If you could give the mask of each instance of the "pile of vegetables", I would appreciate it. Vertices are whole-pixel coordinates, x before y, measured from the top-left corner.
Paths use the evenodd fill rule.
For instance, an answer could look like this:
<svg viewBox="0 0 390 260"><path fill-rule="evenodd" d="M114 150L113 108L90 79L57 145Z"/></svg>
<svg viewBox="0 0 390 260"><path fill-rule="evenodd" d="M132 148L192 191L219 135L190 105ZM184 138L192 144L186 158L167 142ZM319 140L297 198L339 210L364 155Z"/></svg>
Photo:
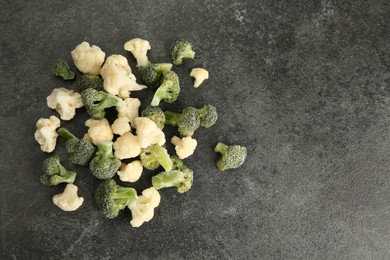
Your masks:
<svg viewBox="0 0 390 260"><path fill-rule="evenodd" d="M55 88L47 98L47 105L58 112L60 119L53 115L48 118L40 118L36 125L35 138L45 153L53 153L56 147L58 136L64 138L67 160L73 164L88 167L92 175L101 181L95 193L97 208L108 218L114 218L127 207L131 211L132 217L130 224L137 228L154 217L154 210L160 203L160 190L166 188L176 188L179 193L187 192L192 186L195 173L184 164L184 159L188 158L196 151L197 143L193 136L197 129L213 127L218 118L217 107L207 104L200 108L187 107L181 111L163 111L159 106L161 102L172 103L178 99L181 89L178 76L172 69L173 65L180 65L184 59L192 59L196 56L191 44L185 40L176 41L171 48L172 63L150 63L147 53L151 48L149 41L136 38L125 43L124 49L132 53L137 61L137 67L141 80L146 85L138 84L125 56L119 55L111 55L106 58L106 54L97 46L84 42L78 45L71 53L74 64L83 75L78 76L64 60L57 60L51 68L52 74L65 80L75 80L79 92L64 88ZM66 184L64 192L53 196L53 203L66 212L77 210L83 203L84 199L78 196L78 187L74 185L77 173L64 167L59 156L54 154L43 161L40 181L47 186ZM221 154L215 165L221 171L238 168L244 163L247 153L246 147L238 145L228 145L218 142L214 151ZM77 137L67 129L61 126L61 120L67 121L72 119L83 106L90 117L84 124L89 128L83 137ZM133 187L129 187L124 183L133 183L139 180L144 169L158 171L150 180L151 186L139 194ZM139 113L141 102L138 98L130 97L130 92L142 90L146 88L155 89L151 104ZM171 142L175 147L176 155L170 155L165 146L167 141L163 130L165 125L177 126L178 136L172 137ZM195 78L194 87L198 87L210 76L205 68L194 68L189 75ZM118 116L111 124L106 117L107 108L115 108ZM114 180L117 174L121 184Z"/></svg>

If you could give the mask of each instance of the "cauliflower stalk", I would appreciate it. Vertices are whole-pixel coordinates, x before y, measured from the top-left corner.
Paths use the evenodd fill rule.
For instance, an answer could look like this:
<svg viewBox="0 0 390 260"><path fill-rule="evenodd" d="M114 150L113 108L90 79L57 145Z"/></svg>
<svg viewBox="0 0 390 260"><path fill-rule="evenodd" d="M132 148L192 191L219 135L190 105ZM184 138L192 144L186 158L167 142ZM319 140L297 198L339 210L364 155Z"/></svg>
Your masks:
<svg viewBox="0 0 390 260"><path fill-rule="evenodd" d="M116 158L123 160L121 159L133 158L137 156L141 153L141 149L138 137L133 135L131 132L128 132L117 138L113 145L115 152L114 154Z"/></svg>
<svg viewBox="0 0 390 260"><path fill-rule="evenodd" d="M140 196L129 204L128 207L131 211L132 215L132 219L129 223L134 227L140 227L144 222L148 222L153 218L154 214L154 209L160 204L161 197L158 191L154 187L150 187L152 188L145 189Z"/></svg>
<svg viewBox="0 0 390 260"><path fill-rule="evenodd" d="M36 131L34 135L35 139L40 145L41 150L48 153L52 152L55 148L58 135L56 131L56 129L60 127L60 120L55 116L50 116L50 118L41 118L37 121L36 126Z"/></svg>
<svg viewBox="0 0 390 260"><path fill-rule="evenodd" d="M67 185L64 190L64 192L56 195L52 199L54 204L64 211L74 211L76 210L83 204L84 198L77 195L78 187L73 184L67 184Z"/></svg>
<svg viewBox="0 0 390 260"><path fill-rule="evenodd" d="M101 141L109 141L113 140L113 132L110 125L108 120L105 118L99 120L90 118L85 123L85 124L89 129L88 128L88 133L84 136L84 140L85 139L92 142L94 145L98 145Z"/></svg>
<svg viewBox="0 0 390 260"><path fill-rule="evenodd" d="M85 41L78 45L77 45L75 49L71 51L71 55L74 63L78 70L84 74L95 75L99 75L101 68L105 58L105 54L99 47L94 45L90 46L90 44Z"/></svg>
<svg viewBox="0 0 390 260"><path fill-rule="evenodd" d="M118 172L117 173L121 181L126 182L136 182L140 177L142 173L143 169L141 162L142 161L136 160L134 161L133 161L128 164L122 163L122 164Z"/></svg>
<svg viewBox="0 0 390 260"><path fill-rule="evenodd" d="M146 148L153 144L164 145L166 141L164 132L157 126L155 122L150 119L146 117L139 117L135 119L135 125L137 136L139 140L139 144L141 148Z"/></svg>
<svg viewBox="0 0 390 260"><path fill-rule="evenodd" d="M47 98L47 104L49 108L54 109L59 113L62 120L70 120L74 117L76 113L76 109L84 106L80 94L71 90L64 88L55 88Z"/></svg>
<svg viewBox="0 0 390 260"><path fill-rule="evenodd" d="M138 38L134 38L134 39L127 41L124 46L124 49L132 53L135 58L137 61L137 67L144 66L148 64L149 62L147 55L148 50L152 49L148 41Z"/></svg>
<svg viewBox="0 0 390 260"><path fill-rule="evenodd" d="M193 68L190 74L190 76L195 78L194 85L195 88L199 87L202 83L205 80L209 78L209 73L206 69L202 68Z"/></svg>
<svg viewBox="0 0 390 260"><path fill-rule="evenodd" d="M179 158L182 159L186 158L192 155L194 152L197 146L197 141L191 137L186 137L180 138L176 136L175 136L171 139L171 143L176 146L175 147L176 153Z"/></svg>

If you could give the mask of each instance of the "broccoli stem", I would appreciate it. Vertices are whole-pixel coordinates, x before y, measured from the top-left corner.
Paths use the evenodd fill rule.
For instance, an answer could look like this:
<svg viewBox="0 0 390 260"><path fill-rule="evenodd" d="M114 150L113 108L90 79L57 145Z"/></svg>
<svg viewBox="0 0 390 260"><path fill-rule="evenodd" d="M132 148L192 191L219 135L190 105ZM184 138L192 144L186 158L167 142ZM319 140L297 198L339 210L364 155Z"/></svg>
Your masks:
<svg viewBox="0 0 390 260"><path fill-rule="evenodd" d="M170 125L175 126L177 126L177 122L181 115L182 114L170 111L166 111L164 112L165 116L165 122Z"/></svg>
<svg viewBox="0 0 390 260"><path fill-rule="evenodd" d="M215 148L214 151L222 154L226 154L228 149L228 146L222 143L218 143Z"/></svg>
<svg viewBox="0 0 390 260"><path fill-rule="evenodd" d="M172 81L164 81L156 91L151 103L151 106L158 106L162 99L163 99L168 96L167 91L168 90L172 87L173 83Z"/></svg>
<svg viewBox="0 0 390 260"><path fill-rule="evenodd" d="M78 140L78 138L71 133L66 129L62 127L58 129L57 128L57 132L59 135L60 136L68 140Z"/></svg>
<svg viewBox="0 0 390 260"><path fill-rule="evenodd" d="M54 175L50 177L50 181L52 184L53 185L57 185L61 183L74 183L76 175L74 174L69 174L65 175L61 175L63 176L58 175Z"/></svg>
<svg viewBox="0 0 390 260"><path fill-rule="evenodd" d="M115 195L115 201L121 202L124 203L129 203L136 199L137 199L137 193L135 189L133 188L128 187L124 187L118 186Z"/></svg>
<svg viewBox="0 0 390 260"><path fill-rule="evenodd" d="M105 158L110 157L111 157L112 153L113 146L113 142L109 141L103 141L98 144L98 150L96 154L98 154Z"/></svg>
<svg viewBox="0 0 390 260"><path fill-rule="evenodd" d="M173 171L167 172L163 172L153 177L152 178L152 185L157 189L172 187L179 187L184 181L184 177L183 173L179 170L175 170Z"/></svg>

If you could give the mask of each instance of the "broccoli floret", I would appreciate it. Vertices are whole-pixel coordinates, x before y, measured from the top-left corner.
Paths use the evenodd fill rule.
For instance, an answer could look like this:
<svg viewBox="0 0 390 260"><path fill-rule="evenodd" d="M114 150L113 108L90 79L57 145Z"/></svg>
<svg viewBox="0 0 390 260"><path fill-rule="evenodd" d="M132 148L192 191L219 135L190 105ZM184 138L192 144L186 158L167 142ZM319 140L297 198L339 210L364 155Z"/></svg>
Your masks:
<svg viewBox="0 0 390 260"><path fill-rule="evenodd" d="M179 79L176 73L172 71L167 71L169 72L163 73L161 85L158 88L155 93L151 103L152 106L158 106L161 100L167 103L170 103L175 102L180 92L180 88Z"/></svg>
<svg viewBox="0 0 390 260"><path fill-rule="evenodd" d="M51 72L56 76L62 77L65 80L71 80L75 78L75 76L74 72L71 71L69 66L67 62L61 59L58 59L53 65L51 68Z"/></svg>
<svg viewBox="0 0 390 260"><path fill-rule="evenodd" d="M98 150L89 165L90 170L95 177L99 179L108 179L113 177L117 172L122 162L114 156L112 148L113 148L113 141L103 141L98 144Z"/></svg>
<svg viewBox="0 0 390 260"><path fill-rule="evenodd" d="M228 169L234 169L240 167L244 162L246 158L247 154L247 150L244 146L236 145L231 145L229 146L222 143L218 143L215 148L214 151L221 154L220 158L217 160L216 164L218 169L222 171L224 171Z"/></svg>
<svg viewBox="0 0 390 260"><path fill-rule="evenodd" d="M157 175L152 177L152 185L157 189L172 187L177 187L177 191L180 193L183 193L187 191L191 188L193 181L193 171L184 165L184 163L176 156L172 156L173 167L171 171L166 171L162 172Z"/></svg>
<svg viewBox="0 0 390 260"><path fill-rule="evenodd" d="M97 205L101 212L108 218L115 218L119 213L122 210L129 204L137 198L137 191L133 188L127 187L123 187L119 185L112 179L107 179L102 182L98 187L96 191L95 197Z"/></svg>
<svg viewBox="0 0 390 260"><path fill-rule="evenodd" d="M83 166L87 165L92 158L95 152L95 149L93 145L87 141L83 139L79 139L71 133L66 129L62 127L56 130L59 135L67 140L65 144L65 146L70 163L71 162L74 164L82 165Z"/></svg>
<svg viewBox="0 0 390 260"><path fill-rule="evenodd" d="M179 65L182 63L182 59L185 58L193 59L195 55L195 53L192 49L192 44L189 42L185 40L178 40L173 44L171 52L172 58L172 60L175 65Z"/></svg>
<svg viewBox="0 0 390 260"><path fill-rule="evenodd" d="M216 120L217 122L218 116L217 111L215 107L211 105L205 105L203 108L199 109L197 109L198 114L200 118L200 126L206 128L208 128L215 124Z"/></svg>
<svg viewBox="0 0 390 260"><path fill-rule="evenodd" d="M164 168L165 171L170 171L172 168L172 161L169 155L167 149L157 144L154 144L147 148L141 150L140 159L142 164L144 168L151 170L157 169L160 165Z"/></svg>
<svg viewBox="0 0 390 260"><path fill-rule="evenodd" d="M80 91L82 91L89 88L92 88L99 91L103 91L103 81L99 76L95 75L83 75L77 78L77 85Z"/></svg>
<svg viewBox="0 0 390 260"><path fill-rule="evenodd" d="M105 114L105 109L111 107L115 106L119 106L123 104L123 100L111 94L101 91L96 90L92 88L87 88L89 89L86 89L81 92L81 96L84 104L89 115L95 119L100 119L104 118Z"/></svg>
<svg viewBox="0 0 390 260"><path fill-rule="evenodd" d="M159 86L161 77L162 77L163 73L170 71L172 67L172 64L168 63L160 63L154 64L150 63L147 65L138 67L139 73L142 80L145 84L152 88L156 88Z"/></svg>
<svg viewBox="0 0 390 260"><path fill-rule="evenodd" d="M179 132L182 137L191 136L193 135L195 131L199 128L200 124L200 118L196 109L192 107L188 107L183 110L181 114L179 113L174 112L170 111L165 111L166 124L172 125L173 126L177 126Z"/></svg>
<svg viewBox="0 0 390 260"><path fill-rule="evenodd" d="M161 108L157 106L150 106L146 108L141 112L142 117L146 117L150 119L155 122L157 126L161 129L163 129L165 124L165 115Z"/></svg>
<svg viewBox="0 0 390 260"><path fill-rule="evenodd" d="M42 170L43 172L40 178L40 180L44 185L49 186L57 185L61 183L73 183L76 177L76 172L70 171L65 168L61 163L59 157L55 155L44 160L42 164Z"/></svg>

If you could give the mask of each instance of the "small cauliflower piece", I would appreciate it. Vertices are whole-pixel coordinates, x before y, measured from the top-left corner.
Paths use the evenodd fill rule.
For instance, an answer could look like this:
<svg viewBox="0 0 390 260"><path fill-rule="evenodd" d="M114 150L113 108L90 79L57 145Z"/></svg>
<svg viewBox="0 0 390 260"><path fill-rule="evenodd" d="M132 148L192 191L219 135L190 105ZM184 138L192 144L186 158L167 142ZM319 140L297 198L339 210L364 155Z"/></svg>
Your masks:
<svg viewBox="0 0 390 260"><path fill-rule="evenodd" d="M175 145L175 148L177 156L181 159L187 158L193 154L195 150L197 145L197 141L191 137L186 137L180 138L176 136L175 136L171 139L171 143Z"/></svg>
<svg viewBox="0 0 390 260"><path fill-rule="evenodd" d="M40 145L41 150L48 153L52 152L55 148L58 135L56 131L56 129L60 127L60 120L55 116L50 116L50 118L49 119L45 118L41 118L37 121L36 126L36 130L34 135L35 139Z"/></svg>
<svg viewBox="0 0 390 260"><path fill-rule="evenodd" d="M150 119L146 117L139 117L135 119L135 125L137 136L139 140L140 147L142 148L146 148L153 144L163 145L166 141L164 132L159 128L158 127L155 122Z"/></svg>
<svg viewBox="0 0 390 260"><path fill-rule="evenodd" d="M154 214L154 209L160 204L161 197L158 191L154 187L150 187L152 188L145 189L139 197L128 205L128 207L131 211L132 215L132 219L129 223L134 227L140 227L144 222L148 222L153 218Z"/></svg>
<svg viewBox="0 0 390 260"><path fill-rule="evenodd" d="M108 120L105 118L99 120L90 118L85 122L85 126L89 127L86 139L84 135L84 139L88 140L90 139L94 145L98 145L100 141L109 141L113 140L113 132L110 125Z"/></svg>
<svg viewBox="0 0 390 260"><path fill-rule="evenodd" d="M125 133L130 131L131 129L130 125L127 118L125 117L118 117L111 126L113 133L118 135L122 135Z"/></svg>
<svg viewBox="0 0 390 260"><path fill-rule="evenodd" d="M100 72L103 79L103 86L106 91L111 94L116 95L122 98L128 98L130 94L130 91L134 91L141 90L147 88L147 86L136 84L136 79L132 72L127 60L124 56L120 55L110 55L106 60Z"/></svg>
<svg viewBox="0 0 390 260"><path fill-rule="evenodd" d="M133 161L128 164L122 163L120 168L118 172L117 173L121 181L126 182L136 182L140 177L142 173L143 169L141 161L137 160L136 160L134 161Z"/></svg>
<svg viewBox="0 0 390 260"><path fill-rule="evenodd" d="M64 190L64 192L53 196L53 203L57 206L64 211L74 211L78 209L83 203L84 199L83 197L78 197L77 193L78 189L74 184L67 184L67 185Z"/></svg>
<svg viewBox="0 0 390 260"><path fill-rule="evenodd" d="M140 100L137 98L127 98L125 99L124 100L124 104L125 105L116 107L116 108L118 112L118 118L122 117L126 117L130 123L130 124L133 128L135 123L135 117L136 119L139 115L139 108L141 104Z"/></svg>
<svg viewBox="0 0 390 260"><path fill-rule="evenodd" d="M105 54L99 47L94 45L90 46L90 44L85 41L78 45L77 45L75 49L71 51L71 55L74 63L78 70L84 74L93 75L99 75L101 68L105 58Z"/></svg>
<svg viewBox="0 0 390 260"><path fill-rule="evenodd" d="M134 38L134 39L127 41L124 46L124 49L132 53L135 58L137 61L137 67L144 66L148 64L149 62L147 55L148 50L152 49L148 41L138 38Z"/></svg>
<svg viewBox="0 0 390 260"><path fill-rule="evenodd" d="M84 106L80 94L71 90L64 88L55 88L47 98L47 104L49 108L54 109L59 113L62 120L70 120L74 117L76 113L76 109Z"/></svg>
<svg viewBox="0 0 390 260"><path fill-rule="evenodd" d="M133 158L137 156L141 153L141 149L138 137L133 135L131 132L127 132L121 136L117 138L113 145L113 147L115 151L114 156L121 160L129 158Z"/></svg>
<svg viewBox="0 0 390 260"><path fill-rule="evenodd" d="M206 69L202 68L195 68L191 70L190 76L195 78L194 85L195 88L199 87L201 83L205 80L209 78L209 73Z"/></svg>

